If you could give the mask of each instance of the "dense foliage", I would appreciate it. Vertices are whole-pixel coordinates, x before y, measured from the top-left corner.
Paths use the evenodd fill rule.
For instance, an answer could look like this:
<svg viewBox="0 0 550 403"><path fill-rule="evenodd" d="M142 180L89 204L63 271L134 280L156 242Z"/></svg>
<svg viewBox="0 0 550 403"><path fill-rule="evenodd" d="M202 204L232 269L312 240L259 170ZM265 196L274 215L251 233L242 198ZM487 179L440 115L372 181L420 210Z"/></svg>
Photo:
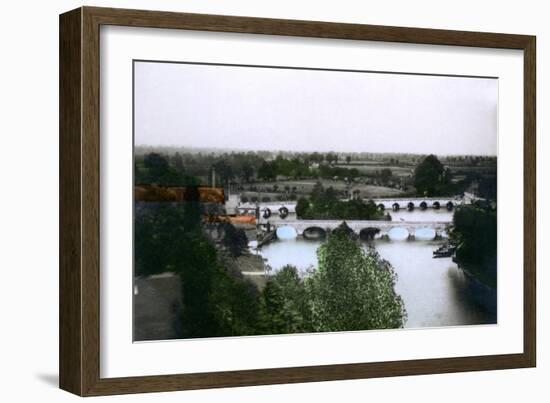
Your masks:
<svg viewBox="0 0 550 403"><path fill-rule="evenodd" d="M304 281L300 277L295 267L289 265L284 267L268 281L262 293L261 300L261 322L259 326L261 333L268 334L282 334L306 332L311 331L308 301Z"/></svg>
<svg viewBox="0 0 550 403"><path fill-rule="evenodd" d="M313 190L309 199L303 198L299 199L296 206L296 213L299 219L331 219L354 220L375 220L383 218L383 215L372 201L366 202L361 199L344 200L340 200L336 191L331 187L324 189L321 184L317 184Z"/></svg>
<svg viewBox="0 0 550 403"><path fill-rule="evenodd" d="M435 196L444 195L453 191L450 181L450 172L445 169L443 165L435 155L428 155L423 161L416 166L414 173L414 185L419 195L430 197Z"/></svg>
<svg viewBox="0 0 550 403"><path fill-rule="evenodd" d="M473 205L460 207L454 212L453 219L453 229L451 235L451 240L456 246L456 261L459 265L477 278L481 282L495 289L497 281L497 211L489 207L481 208Z"/></svg>
<svg viewBox="0 0 550 403"><path fill-rule="evenodd" d="M181 337L206 337L245 334L255 334L258 320L258 292L255 286L243 277L237 268L231 266L231 262L217 251L213 243L203 234L200 223L200 209L195 202L181 204L163 203L137 206L135 224L135 276L143 276L165 272L173 272L179 274L181 280L183 309L181 324Z"/></svg>
<svg viewBox="0 0 550 403"><path fill-rule="evenodd" d="M248 246L248 239L243 229L237 228L230 223L220 223L220 228L224 233L222 240L223 245L232 257L236 257L240 256L244 253Z"/></svg>
<svg viewBox="0 0 550 403"><path fill-rule="evenodd" d="M332 235L318 250L318 268L306 281L311 313L313 331L332 331L393 328L402 327L406 318L406 314L403 302L395 292L394 287L396 275L389 262L382 260L372 248L365 254L360 244L342 233Z"/></svg>
<svg viewBox="0 0 550 403"><path fill-rule="evenodd" d="M156 153L150 153L145 156L142 163L135 163L134 168L134 180L136 184L153 184L165 186L181 186L194 185L198 184L195 178L190 177L185 174L181 160L181 156L175 156L174 165L171 165L166 157Z"/></svg>

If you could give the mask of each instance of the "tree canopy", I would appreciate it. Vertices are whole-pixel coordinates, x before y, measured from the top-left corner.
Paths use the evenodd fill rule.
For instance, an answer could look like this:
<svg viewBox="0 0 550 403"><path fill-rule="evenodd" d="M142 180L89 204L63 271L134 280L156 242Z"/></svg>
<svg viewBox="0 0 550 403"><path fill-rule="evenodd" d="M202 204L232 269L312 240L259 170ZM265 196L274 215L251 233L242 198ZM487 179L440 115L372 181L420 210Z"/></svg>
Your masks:
<svg viewBox="0 0 550 403"><path fill-rule="evenodd" d="M306 281L307 293L310 299L311 324L314 331L334 331L397 328L402 327L406 319L406 313L402 299L396 294L394 287L397 276L389 262L382 260L374 249L364 252L360 244L343 233L338 233L330 236L327 242L321 245L318 251L318 268Z"/></svg>
<svg viewBox="0 0 550 403"><path fill-rule="evenodd" d="M427 155L416 167L414 173L414 185L417 191L417 193L423 196L435 196L442 195L448 191L450 182L448 173L445 169L443 165L435 155Z"/></svg>
<svg viewBox="0 0 550 403"><path fill-rule="evenodd" d="M178 204L162 203L137 206L135 225L135 276L144 276L166 272L178 273L181 281L183 309L181 324L181 336L194 338L250 334L257 334L257 328L259 309L259 293L255 286L245 279L232 262L219 253L213 243L203 234L200 222L200 210L196 202ZM231 254L240 253L233 248L240 248L232 244L242 242L242 237L237 236L237 242L232 242L228 249Z"/></svg>
<svg viewBox="0 0 550 403"><path fill-rule="evenodd" d="M497 279L497 211L490 208L481 208L473 205L471 206L463 206L455 210L453 217L453 228L451 234L451 240L456 246L456 261L459 265L477 278L481 282L491 287L496 287Z"/></svg>
<svg viewBox="0 0 550 403"><path fill-rule="evenodd" d="M340 200L336 191L332 187L324 188L319 182L314 188L309 199L303 198L299 199L296 208L297 217L303 219L331 219L354 220L375 220L383 218L383 213L380 212L375 204L371 202L366 202L360 199L344 200Z"/></svg>

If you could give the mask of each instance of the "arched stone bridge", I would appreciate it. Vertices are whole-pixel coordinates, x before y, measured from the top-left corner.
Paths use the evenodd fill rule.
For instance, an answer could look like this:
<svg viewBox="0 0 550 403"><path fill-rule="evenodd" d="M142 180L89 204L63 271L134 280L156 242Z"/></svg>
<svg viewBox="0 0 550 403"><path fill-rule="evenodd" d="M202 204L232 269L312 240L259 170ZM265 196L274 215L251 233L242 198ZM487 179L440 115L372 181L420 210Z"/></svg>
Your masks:
<svg viewBox="0 0 550 403"><path fill-rule="evenodd" d="M382 199L373 199L372 201L382 210L390 209L394 211L405 209L412 210L416 208L423 210L430 208L436 209L445 208L451 210L457 206L465 203L465 198L384 198Z"/></svg>
<svg viewBox="0 0 550 403"><path fill-rule="evenodd" d="M458 206L471 203L475 198L466 196L459 198L455 197L427 198L387 198L369 199L364 201L371 200L378 206L379 210L390 210L397 211L403 209L411 211L415 209L425 210L429 208L438 209L443 209L452 210ZM276 216L280 214L281 209L286 209L287 213L293 214L295 211L296 201L288 201L284 202L257 203L260 214L264 215L267 210L270 216Z"/></svg>
<svg viewBox="0 0 550 403"><path fill-rule="evenodd" d="M435 236L440 236L447 228L450 223L449 221L432 221L420 222L368 220L345 220L345 224L359 236L364 234L368 237L374 235L373 230L375 230L378 236L386 236L392 228L402 228L406 230L410 237L414 237L417 230L422 229L431 229L435 231ZM266 228L269 222L270 231L282 227L292 227L298 235L304 236L304 232L311 233L316 232L321 235L329 233L342 224L343 220L278 220L266 220L260 224Z"/></svg>

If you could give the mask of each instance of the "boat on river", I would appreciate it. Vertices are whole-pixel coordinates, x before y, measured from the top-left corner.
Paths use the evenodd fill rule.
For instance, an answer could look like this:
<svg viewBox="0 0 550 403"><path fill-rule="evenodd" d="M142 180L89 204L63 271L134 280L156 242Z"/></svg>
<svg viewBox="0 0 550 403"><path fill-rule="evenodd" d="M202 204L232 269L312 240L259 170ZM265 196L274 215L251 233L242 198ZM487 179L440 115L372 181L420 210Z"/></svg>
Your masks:
<svg viewBox="0 0 550 403"><path fill-rule="evenodd" d="M456 248L448 244L445 244L439 248L434 251L433 252L433 258L437 258L450 257L455 253Z"/></svg>

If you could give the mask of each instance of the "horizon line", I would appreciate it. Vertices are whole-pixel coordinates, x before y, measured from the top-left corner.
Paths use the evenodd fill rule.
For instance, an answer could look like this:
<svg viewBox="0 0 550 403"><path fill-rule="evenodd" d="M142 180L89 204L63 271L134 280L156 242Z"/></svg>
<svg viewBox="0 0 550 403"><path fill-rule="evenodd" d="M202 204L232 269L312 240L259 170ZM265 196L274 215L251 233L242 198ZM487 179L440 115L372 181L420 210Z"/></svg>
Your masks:
<svg viewBox="0 0 550 403"><path fill-rule="evenodd" d="M255 149L234 147L236 148L207 147L178 145L168 145L134 144L134 150L139 147L184 149L199 150L207 150L223 152L249 152L288 153L298 154L303 153L316 153L323 154L330 153L353 154L369 153L372 154L392 154L415 155L432 155L449 157L454 156L475 156L498 157L497 153L493 154L480 153L478 154L451 154L431 152L417 153L419 152L391 151L344 151L328 150L324 151L316 150L306 150L264 149Z"/></svg>

